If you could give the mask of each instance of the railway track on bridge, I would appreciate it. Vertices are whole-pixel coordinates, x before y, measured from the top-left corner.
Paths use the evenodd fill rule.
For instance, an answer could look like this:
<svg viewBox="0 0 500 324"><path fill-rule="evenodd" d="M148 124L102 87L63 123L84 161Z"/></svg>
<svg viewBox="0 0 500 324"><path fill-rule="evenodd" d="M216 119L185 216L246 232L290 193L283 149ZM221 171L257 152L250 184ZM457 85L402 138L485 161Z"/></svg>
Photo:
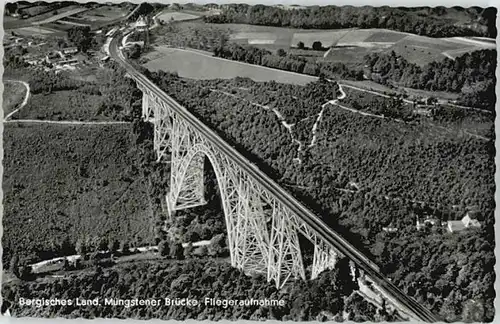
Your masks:
<svg viewBox="0 0 500 324"><path fill-rule="evenodd" d="M117 35L111 40L109 48L111 57L118 62L127 70L128 74L144 87L149 90L166 103L178 114L184 119L197 131L201 133L209 139L215 147L228 156L243 170L256 180L259 184L280 200L280 202L304 221L309 226L316 231L321 238L355 263L357 267L369 277L390 302L412 318L427 322L436 322L440 319L415 300L405 294L384 276L374 264L364 255L328 226L318 217L262 171L257 168L239 152L227 143L214 131L198 119L190 112L169 96L127 61L119 49L120 38L124 35Z"/></svg>

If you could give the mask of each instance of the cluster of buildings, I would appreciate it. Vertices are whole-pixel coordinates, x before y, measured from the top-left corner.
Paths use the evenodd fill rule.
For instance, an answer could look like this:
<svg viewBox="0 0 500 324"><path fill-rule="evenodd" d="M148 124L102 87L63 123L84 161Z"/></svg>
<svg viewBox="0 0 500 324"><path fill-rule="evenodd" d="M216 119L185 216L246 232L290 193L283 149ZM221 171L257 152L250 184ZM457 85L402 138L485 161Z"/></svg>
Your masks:
<svg viewBox="0 0 500 324"><path fill-rule="evenodd" d="M4 48L9 48L16 47L20 49L20 57L27 63L35 67L54 68L70 65L74 65L78 64L78 60L75 56L79 51L77 47L66 47L56 50L52 50L48 49L47 41L44 39L39 39L35 37L24 37L12 35L4 38Z"/></svg>
<svg viewBox="0 0 500 324"><path fill-rule="evenodd" d="M445 227L447 231L451 233L458 232L465 230L469 228L477 228L482 227L480 223L475 217L475 213L471 212L467 212L464 217L460 220L455 220L441 221L437 220L439 219L427 217L422 223L417 217L416 226L417 230L420 230L428 226L440 226Z"/></svg>
<svg viewBox="0 0 500 324"><path fill-rule="evenodd" d="M55 50L44 53L30 54L26 54L22 56L22 59L29 64L35 66L44 66L53 67L57 68L66 65L74 65L78 64L79 60L73 56L79 52L76 47L67 47L59 50Z"/></svg>
<svg viewBox="0 0 500 324"><path fill-rule="evenodd" d="M446 229L449 233L454 233L462 231L471 228L480 228L481 224L479 220L478 221L474 212L467 212L463 218L459 220L455 220L441 221L439 219L427 216L422 222L417 216L416 223L416 229L420 231L428 227L433 227L440 226ZM390 224L382 228L382 230L388 233L394 233L398 231L398 228L391 223Z"/></svg>

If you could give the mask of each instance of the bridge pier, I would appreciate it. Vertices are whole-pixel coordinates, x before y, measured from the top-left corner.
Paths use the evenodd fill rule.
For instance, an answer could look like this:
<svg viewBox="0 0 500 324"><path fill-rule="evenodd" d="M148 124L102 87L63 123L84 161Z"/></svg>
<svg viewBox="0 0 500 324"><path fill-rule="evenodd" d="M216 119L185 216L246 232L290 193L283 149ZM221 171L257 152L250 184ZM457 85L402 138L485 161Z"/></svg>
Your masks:
<svg viewBox="0 0 500 324"><path fill-rule="evenodd" d="M316 279L320 273L326 270L333 269L335 265L338 258L337 253L331 248L324 243L324 242L317 238L315 238L313 263L312 267L311 276L312 280Z"/></svg>
<svg viewBox="0 0 500 324"><path fill-rule="evenodd" d="M269 256L268 267L268 281L274 280L278 288L281 288L290 277L305 279L305 273L303 264L302 255L298 239L297 230L293 223L289 218L286 211L279 205L274 202L272 218L272 224L270 236Z"/></svg>

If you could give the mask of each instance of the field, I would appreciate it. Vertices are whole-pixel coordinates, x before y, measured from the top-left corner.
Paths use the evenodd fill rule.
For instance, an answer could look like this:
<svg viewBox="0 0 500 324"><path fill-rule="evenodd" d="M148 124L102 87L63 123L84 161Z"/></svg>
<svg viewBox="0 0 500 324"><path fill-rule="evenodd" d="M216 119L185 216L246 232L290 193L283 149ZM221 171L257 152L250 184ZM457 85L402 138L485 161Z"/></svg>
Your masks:
<svg viewBox="0 0 500 324"><path fill-rule="evenodd" d="M37 25L54 22L66 17L67 17L83 12L87 10L87 8L77 8L79 7L70 10L66 10L63 12L58 13L52 16L42 20L37 21L33 24Z"/></svg>
<svg viewBox="0 0 500 324"><path fill-rule="evenodd" d="M299 84L305 84L316 79L314 77L265 68L260 66L241 63L212 57L210 53L197 52L170 48L166 46L157 46L154 51L149 53L145 56L148 61L143 65L149 69L155 71L161 70L173 72L177 72L179 76L194 79L228 79L236 77L247 77L257 81L267 81L274 80L277 82Z"/></svg>
<svg viewBox="0 0 500 324"><path fill-rule="evenodd" d="M288 50L292 47L296 47L298 42L303 42L306 48L311 48L314 41L320 41L324 47L333 47L326 56L326 60L344 63L350 65L358 65L363 62L363 58L366 54L376 52L388 52L393 51L403 56L409 61L421 65L448 57L455 57L464 53L493 46L483 43L485 41L477 42L473 39L457 38L433 38L389 30L377 29L352 29L330 30L315 30L317 31L261 26L252 26L240 24L224 24L231 32L230 40L242 44L249 44L273 50L280 48Z"/></svg>
<svg viewBox="0 0 500 324"><path fill-rule="evenodd" d="M364 57L371 53L383 52L385 50L382 48L371 48L352 46L347 46L345 47L336 47L330 48L320 60L325 61L332 62L336 62L343 63L351 67L358 67L363 66L364 62Z"/></svg>
<svg viewBox="0 0 500 324"><path fill-rule="evenodd" d="M104 5L102 6L71 17L75 19L93 22L94 21L108 21L124 17L128 14L128 10L115 6Z"/></svg>
<svg viewBox="0 0 500 324"><path fill-rule="evenodd" d="M337 46L344 46L356 44L368 46L371 43L393 43L407 36L406 34L399 32L387 30L357 29L342 29L340 30L305 32L298 32L294 34L291 45L296 46L299 41L303 42L306 47L312 47L312 43L315 41L321 41L324 47Z"/></svg>
<svg viewBox="0 0 500 324"><path fill-rule="evenodd" d="M135 139L131 135L131 125L96 126L24 125L9 124L4 126L4 169L3 188L4 192L3 237L4 261L8 259L15 248L21 258L25 257L33 260L44 259L44 253L53 250L66 236L73 244L79 239L93 240L97 237L106 237L113 239L135 241L134 237L143 244L151 242L153 236L152 212L146 180L137 174L143 158L137 150Z"/></svg>
<svg viewBox="0 0 500 324"><path fill-rule="evenodd" d="M14 82L9 82L6 80L4 80L3 101L3 107L4 117L14 110L22 103L25 97L26 93L26 89L22 83Z"/></svg>
<svg viewBox="0 0 500 324"><path fill-rule="evenodd" d="M165 11L156 16L160 21L170 22L171 21L180 21L196 19L200 17L200 16L188 13L181 12L175 11Z"/></svg>
<svg viewBox="0 0 500 324"><path fill-rule="evenodd" d="M6 32L11 32L11 31L20 36L26 36L24 37L35 36L54 36L60 34L61 34L62 36L61 31L55 30L50 28L50 26L44 27L40 26L34 27L35 26L31 26L29 27L25 27L9 30Z"/></svg>

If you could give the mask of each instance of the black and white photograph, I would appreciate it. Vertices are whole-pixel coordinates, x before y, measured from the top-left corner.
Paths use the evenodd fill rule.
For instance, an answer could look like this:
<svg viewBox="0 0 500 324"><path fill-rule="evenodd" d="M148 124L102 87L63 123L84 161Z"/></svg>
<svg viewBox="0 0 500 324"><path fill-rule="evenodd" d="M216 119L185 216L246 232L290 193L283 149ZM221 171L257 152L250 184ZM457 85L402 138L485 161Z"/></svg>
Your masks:
<svg viewBox="0 0 500 324"><path fill-rule="evenodd" d="M495 322L495 143L497 43L497 8L490 6L410 6L344 5L333 2L225 2L134 2L10 1L3 4L3 127L1 316L10 319L97 319L241 321L476 323Z"/></svg>

